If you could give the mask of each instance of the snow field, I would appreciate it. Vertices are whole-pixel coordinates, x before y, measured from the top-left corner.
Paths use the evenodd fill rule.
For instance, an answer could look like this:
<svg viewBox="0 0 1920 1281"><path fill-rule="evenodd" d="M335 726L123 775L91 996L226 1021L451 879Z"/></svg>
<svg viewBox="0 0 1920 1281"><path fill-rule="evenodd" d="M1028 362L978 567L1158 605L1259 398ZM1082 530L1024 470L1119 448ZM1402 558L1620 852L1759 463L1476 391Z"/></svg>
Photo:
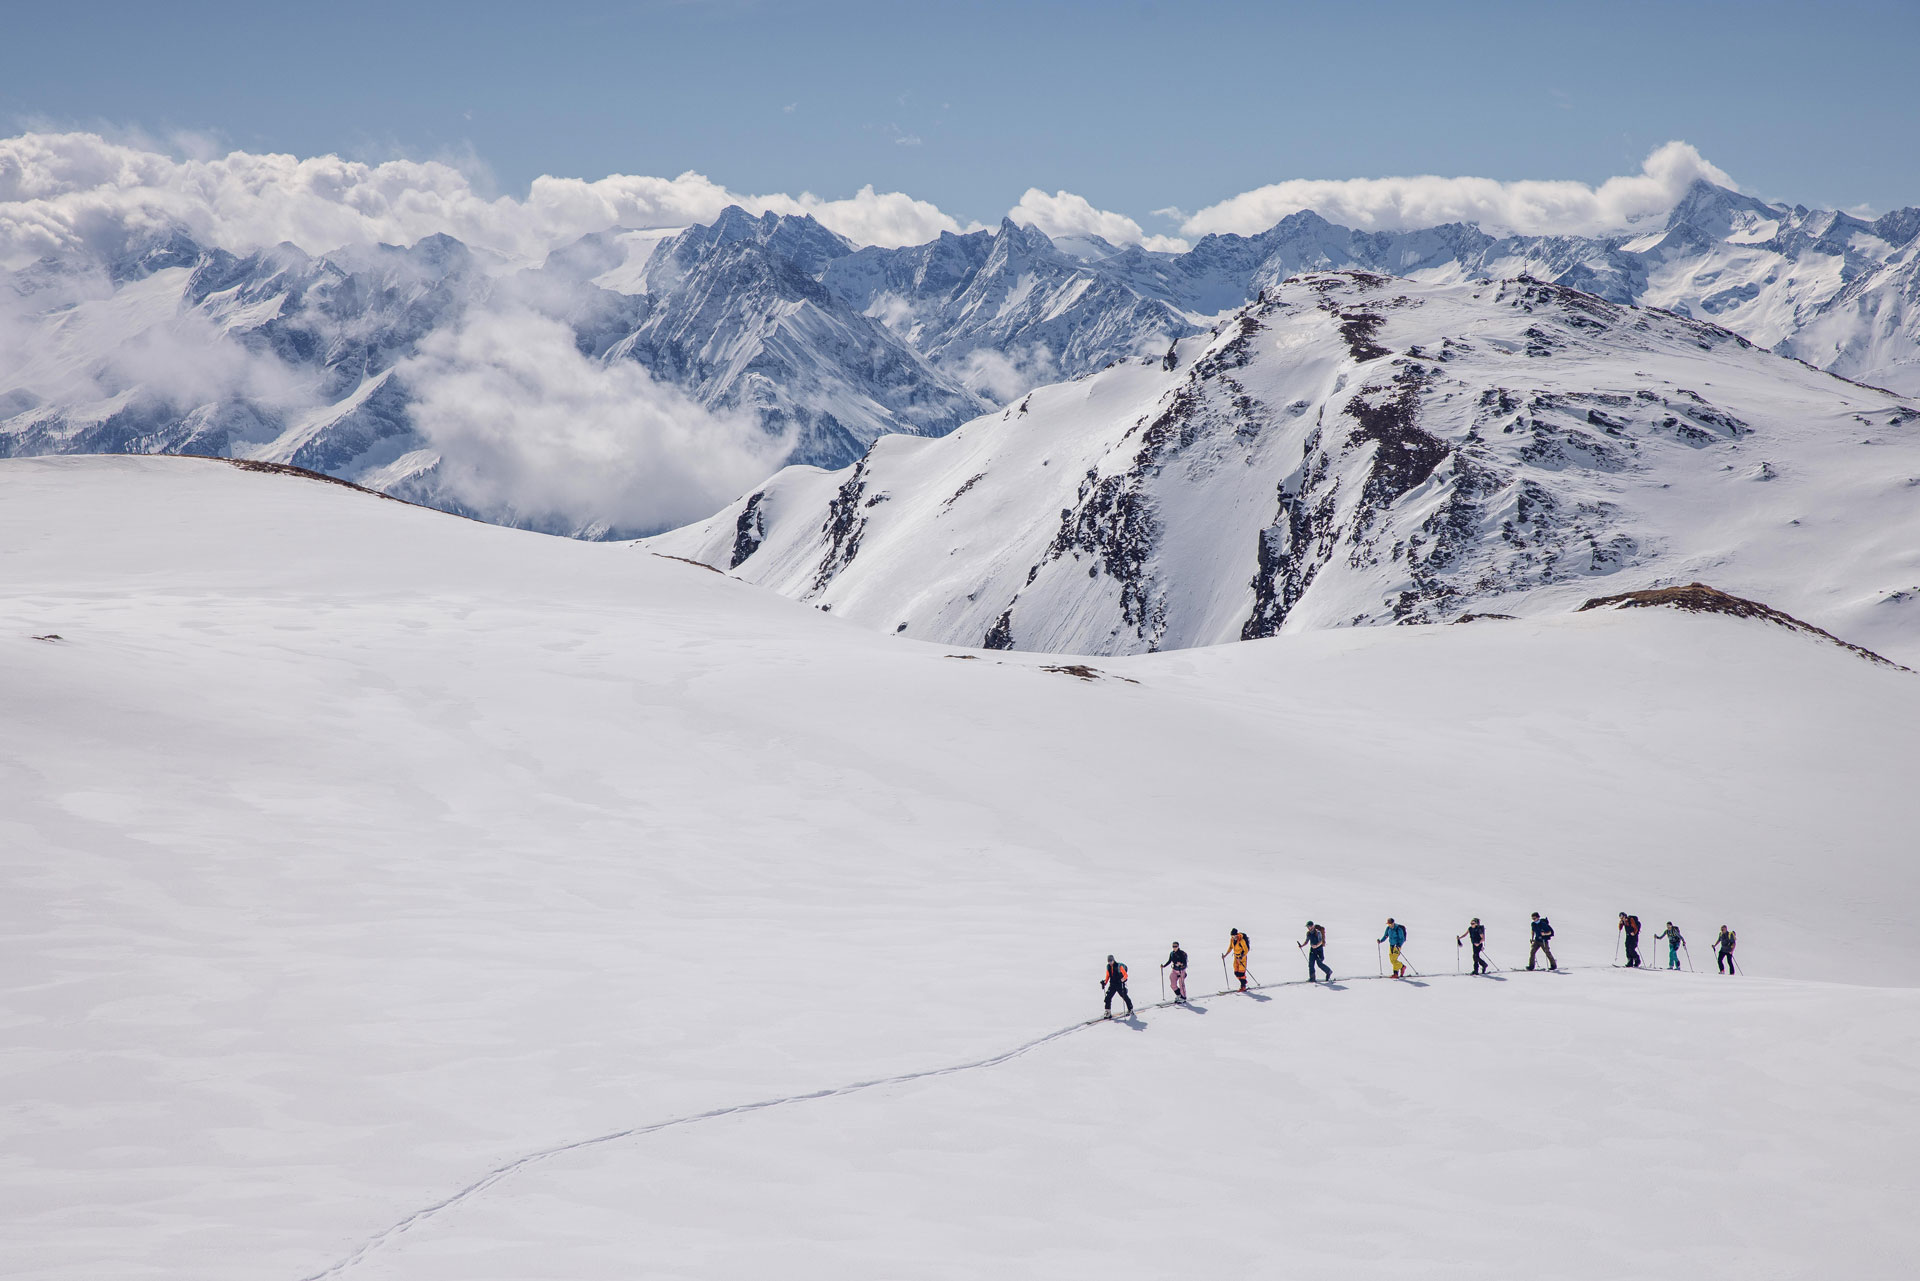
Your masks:
<svg viewBox="0 0 1920 1281"><path fill-rule="evenodd" d="M1643 977L1585 969L1567 975L1354 982L1200 999L1201 1010L1144 1010L1138 1024L1098 1025L998 1067L707 1122L561 1156L418 1226L358 1270L366 1278L825 1276L1176 1276L1376 1271L1446 1279L1545 1270L1558 1277L1595 1279L1664 1271L1705 1277L1901 1276L1901 1250L1890 1231L1912 1190L1896 1174L1917 1133L1908 1061L1920 1046L1913 994L1755 980L1735 991L1705 975Z"/></svg>
<svg viewBox="0 0 1920 1281"><path fill-rule="evenodd" d="M1252 934L1256 975L1287 980L1304 919L1326 921L1337 972L1361 971L1387 914L1408 922L1413 961L1443 971L1446 939L1481 915L1495 959L1520 964L1527 911L1551 915L1563 964L1605 964L1618 909L1681 923L1703 968L1715 925L1733 923L1756 978L1735 983L1600 971L1398 991L1374 982L1078 1033L1005 1065L667 1131L528 1168L364 1257L360 1275L982 1275L1013 1259L1140 1276L1196 1271L1210 1258L1293 1258L1338 1271L1377 1258L1445 1260L1474 1220L1521 1256L1595 1268L1616 1256L1566 1245L1574 1228L1626 1250L1702 1223L1751 1246L1716 1275L1794 1275L1817 1209L1855 1275L1873 1276L1894 1231L1870 1214L1903 1184L1883 1144L1911 1142L1909 992L1784 982L1896 983L1912 970L1911 774L1920 753L1920 680L1775 628L1645 611L1435 628L1343 632L1097 663L1099 680L1043 670L1053 656L973 654L882 636L633 547L575 544L454 519L317 483L190 460L89 458L0 463L0 1093L10 1134L0 1180L10 1239L0 1276L311 1277L399 1221L529 1152L680 1116L981 1059L1098 1012L1100 961L1118 952L1144 999L1171 938L1193 953L1198 992L1234 924ZM1702 1198L1660 1219L1640 1191L1583 1200L1629 1159L1581 1117L1597 1108L1633 1133L1694 1126L1672 1175ZM1259 1153L1248 1184L1321 1209L1317 1228L1203 1192L1227 1135ZM1492 1154L1528 1154L1559 1181L1513 1177L1534 1211L1480 1220ZM1509 1118L1481 1153L1414 1107L1451 1087L1476 1118ZM1163 1208L1140 1163L1190 1172Z"/></svg>

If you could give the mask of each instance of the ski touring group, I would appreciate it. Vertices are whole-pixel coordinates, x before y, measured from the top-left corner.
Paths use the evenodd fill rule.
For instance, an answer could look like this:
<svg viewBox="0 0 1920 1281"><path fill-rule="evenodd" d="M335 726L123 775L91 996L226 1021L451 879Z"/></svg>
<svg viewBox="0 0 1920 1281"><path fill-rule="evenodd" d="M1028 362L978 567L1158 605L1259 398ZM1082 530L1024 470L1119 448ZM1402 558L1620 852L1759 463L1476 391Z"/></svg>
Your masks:
<svg viewBox="0 0 1920 1281"><path fill-rule="evenodd" d="M1334 975L1324 956L1328 933L1324 925L1308 920L1304 937L1296 945L1306 958L1308 983L1332 982ZM1390 916L1375 946L1387 948L1382 974L1389 968L1393 979L1402 979L1413 970L1404 950L1408 937L1407 927ZM1101 981L1106 1019L1113 1018L1113 1001L1120 999L1129 1017L1135 1012L1128 988L1129 968L1110 954ZM1251 942L1249 936L1236 927L1230 930L1227 949L1220 956L1224 975L1229 964L1239 992L1249 991ZM1533 971L1543 955L1550 971L1560 969L1550 946L1555 933L1550 921L1537 912L1531 914L1526 970ZM1189 1003L1187 984L1190 957L1176 939L1161 969L1177 1005ZM1623 947L1625 958L1623 968L1643 968L1639 947L1642 926L1638 917L1623 911L1618 915L1616 956ZM1487 975L1494 968L1485 955L1486 928L1476 916L1456 939L1456 951L1471 948L1473 976ZM1722 924L1714 943L1719 974L1738 974L1734 962L1737 934ZM1680 970L1687 940L1670 920L1652 939L1668 943L1667 970Z"/></svg>

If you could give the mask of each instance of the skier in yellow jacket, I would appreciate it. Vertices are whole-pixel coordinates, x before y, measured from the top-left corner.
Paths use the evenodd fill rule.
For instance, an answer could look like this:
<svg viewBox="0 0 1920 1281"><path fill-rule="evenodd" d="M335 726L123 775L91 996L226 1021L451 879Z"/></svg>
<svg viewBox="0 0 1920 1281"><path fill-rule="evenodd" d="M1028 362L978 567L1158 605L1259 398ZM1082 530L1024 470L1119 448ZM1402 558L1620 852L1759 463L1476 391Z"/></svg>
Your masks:
<svg viewBox="0 0 1920 1281"><path fill-rule="evenodd" d="M1235 927L1230 932L1229 950L1221 955L1223 960L1230 954L1233 958L1233 973L1239 984L1239 990L1244 991L1248 988L1247 960L1250 949L1250 940Z"/></svg>

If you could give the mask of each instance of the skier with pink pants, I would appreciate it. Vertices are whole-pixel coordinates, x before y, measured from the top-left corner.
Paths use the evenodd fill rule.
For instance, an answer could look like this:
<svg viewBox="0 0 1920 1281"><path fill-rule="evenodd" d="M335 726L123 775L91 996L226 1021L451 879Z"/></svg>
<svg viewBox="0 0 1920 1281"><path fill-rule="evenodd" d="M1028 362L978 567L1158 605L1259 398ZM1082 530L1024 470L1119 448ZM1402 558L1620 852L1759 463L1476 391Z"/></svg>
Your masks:
<svg viewBox="0 0 1920 1281"><path fill-rule="evenodd" d="M1187 1002L1186 983L1188 956L1181 948L1179 942L1174 940L1168 960L1162 964L1162 968L1170 971L1170 985L1175 995L1176 1004Z"/></svg>

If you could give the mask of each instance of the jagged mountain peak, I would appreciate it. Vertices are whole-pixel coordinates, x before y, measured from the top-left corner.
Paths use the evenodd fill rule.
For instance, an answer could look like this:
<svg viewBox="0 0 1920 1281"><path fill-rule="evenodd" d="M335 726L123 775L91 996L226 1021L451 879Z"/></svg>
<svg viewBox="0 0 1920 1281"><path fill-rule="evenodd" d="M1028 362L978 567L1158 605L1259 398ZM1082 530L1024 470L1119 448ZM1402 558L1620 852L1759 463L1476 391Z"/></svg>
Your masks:
<svg viewBox="0 0 1920 1281"><path fill-rule="evenodd" d="M1723 237L1742 225L1781 219L1791 216L1791 211L1701 178L1695 178L1669 215L1666 225L1669 229L1686 227L1717 237Z"/></svg>
<svg viewBox="0 0 1920 1281"><path fill-rule="evenodd" d="M937 442L882 439L853 467L836 473L791 469L709 521L656 539L657 549L701 560L857 621L943 643L1101 654L1194 646L1329 626L1446 621L1462 613L1560 610L1604 592L1693 580L1707 566L1731 588L1777 598L1845 634L1884 635L1893 614L1867 607L1901 566L1892 548L1920 541L1920 513L1887 488L1884 467L1920 475L1920 412L1754 347L1727 330L1662 311L1623 306L1534 278L1443 285L1344 271L1294 276L1176 350L1035 392ZM1809 592L1812 570L1855 542L1839 524L1806 530L1811 494L1851 513L1872 509L1881 529L1907 530L1848 567L1848 582Z"/></svg>

